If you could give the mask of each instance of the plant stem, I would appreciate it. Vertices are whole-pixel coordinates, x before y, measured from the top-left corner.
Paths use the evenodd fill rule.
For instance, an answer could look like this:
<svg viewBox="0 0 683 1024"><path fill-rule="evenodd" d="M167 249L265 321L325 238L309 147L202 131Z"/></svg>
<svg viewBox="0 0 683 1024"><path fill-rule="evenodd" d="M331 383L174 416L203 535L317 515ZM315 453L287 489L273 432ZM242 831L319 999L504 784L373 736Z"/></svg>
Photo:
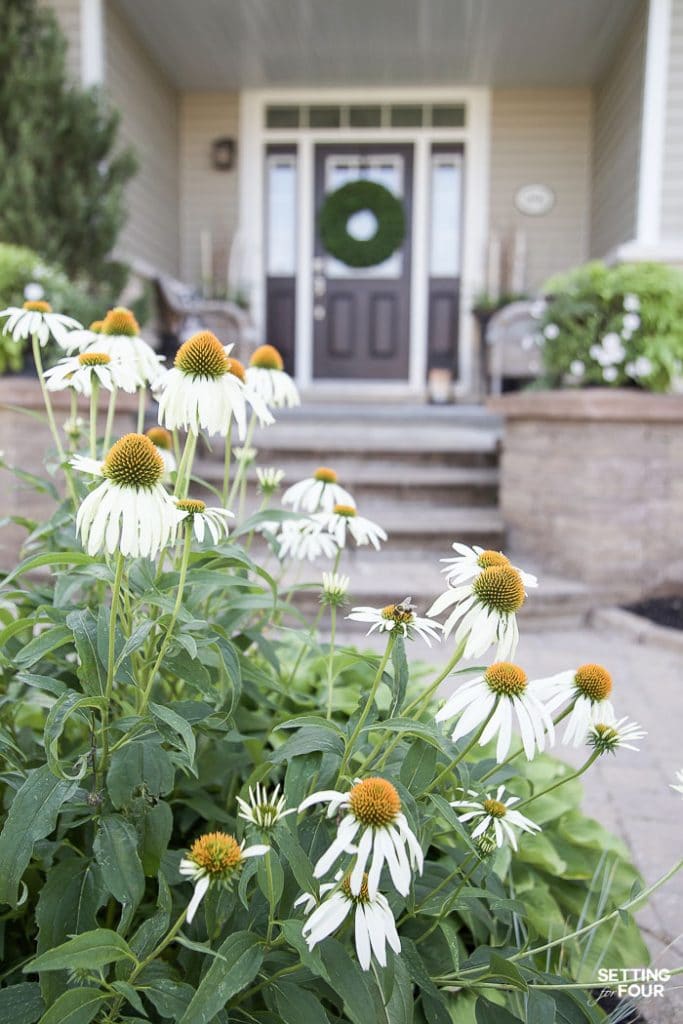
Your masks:
<svg viewBox="0 0 683 1024"><path fill-rule="evenodd" d="M232 435L232 418L228 427L227 435L225 440L224 467L222 498L223 506L227 507L228 496L230 488L230 473L231 465L232 445L231 441Z"/></svg>
<svg viewBox="0 0 683 1024"><path fill-rule="evenodd" d="M334 676L333 669L335 649L336 629L336 621L337 609L336 605L332 605L330 610L331 624L331 631L327 671L327 719L331 721L332 715L333 691Z"/></svg>
<svg viewBox="0 0 683 1024"><path fill-rule="evenodd" d="M454 902L480 863L478 859L475 859L475 863L468 865L468 870L462 877L460 882L452 894L447 897L444 905L449 904L451 908ZM415 941L420 942L424 942L433 932L439 924L443 917L443 905L442 911L422 935ZM442 886L438 886L431 895L433 896ZM466 861L462 866L464 869ZM470 853L469 857L474 856Z"/></svg>
<svg viewBox="0 0 683 1024"><path fill-rule="evenodd" d="M105 691L105 698L102 716L102 757L100 766L102 777L106 774L107 763L109 754L108 745L109 709L113 691L116 644L116 627L124 567L125 563L124 556L119 552L116 559L115 571L109 620L108 637L107 672Z"/></svg>
<svg viewBox="0 0 683 1024"><path fill-rule="evenodd" d="M595 750L581 767L576 771L567 776L563 777L545 789L530 796L515 806L515 812L539 798L549 793L570 781L579 777L591 766L600 755L600 751Z"/></svg>
<svg viewBox="0 0 683 1024"><path fill-rule="evenodd" d="M110 446L111 437L113 426L117 395L117 389L113 386L109 396L108 409L106 421L103 448L103 456L106 454Z"/></svg>
<svg viewBox="0 0 683 1024"><path fill-rule="evenodd" d="M93 373L91 377L90 411L89 430L89 454L92 459L97 459L97 419L98 407L99 385L96 375Z"/></svg>
<svg viewBox="0 0 683 1024"><path fill-rule="evenodd" d="M479 780L480 784L484 782L494 774L501 768L511 763L525 751L521 745L514 753L510 755L503 761L495 765L484 774ZM573 705L571 705L567 708L553 720L553 726L557 726L572 710Z"/></svg>
<svg viewBox="0 0 683 1024"><path fill-rule="evenodd" d="M389 639L383 656L380 662L375 676L364 708L347 744L337 778L337 785L343 775L354 745L367 718L385 669L391 655L395 640L393 630L389 635Z"/></svg>
<svg viewBox="0 0 683 1024"><path fill-rule="evenodd" d="M243 456L239 461L236 474L231 488L226 506L231 508L238 494L241 483L246 471L248 463L247 455L252 441L256 423L256 414L252 412L251 418L248 426L245 440L243 446Z"/></svg>
<svg viewBox="0 0 683 1024"><path fill-rule="evenodd" d="M50 394L44 381L42 358L37 334L32 334L32 349L35 366L44 403L49 426L57 451L60 463L64 471L68 489L75 507L78 502L71 474L71 469L68 464L55 419Z"/></svg>
<svg viewBox="0 0 683 1024"><path fill-rule="evenodd" d="M191 478L192 465L197 442L197 434L190 431L187 435L183 453L177 470L174 496L178 498L186 498Z"/></svg>
<svg viewBox="0 0 683 1024"><path fill-rule="evenodd" d="M440 783L466 756L479 740L497 708L498 704L498 700L496 700L491 710L486 718L474 734L471 740L459 755L442 770L425 790L424 795L428 794L434 790Z"/></svg>
<svg viewBox="0 0 683 1024"><path fill-rule="evenodd" d="M177 588L176 599L167 630L159 649L158 655L149 675L142 697L139 714L144 716L156 674L161 665L172 636L181 607L191 549L192 537L192 528L191 517L185 520L185 534Z"/></svg>
<svg viewBox="0 0 683 1024"><path fill-rule="evenodd" d="M144 970L175 938L179 932L185 920L187 912L187 908L185 908L180 915L172 927L166 935L147 957L140 961L131 973L127 980L128 984L132 985L139 976ZM112 1007L111 1011L107 1018L110 1021L114 1022L124 1000L124 996L119 996L116 1002Z"/></svg>
<svg viewBox="0 0 683 1024"><path fill-rule="evenodd" d="M269 914L268 919L266 939L266 947L270 946L272 938L272 933L274 925L274 913L275 905L274 886L271 862L271 851L269 850L264 857L268 889Z"/></svg>

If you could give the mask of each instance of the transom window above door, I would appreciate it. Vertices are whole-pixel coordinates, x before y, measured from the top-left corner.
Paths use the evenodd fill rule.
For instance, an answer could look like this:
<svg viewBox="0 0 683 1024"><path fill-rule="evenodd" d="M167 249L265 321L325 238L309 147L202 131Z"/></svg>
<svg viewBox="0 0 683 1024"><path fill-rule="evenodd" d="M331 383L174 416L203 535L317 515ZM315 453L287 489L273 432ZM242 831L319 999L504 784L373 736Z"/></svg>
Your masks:
<svg viewBox="0 0 683 1024"><path fill-rule="evenodd" d="M265 128L278 130L307 129L327 130L332 129L425 128L463 128L465 124L465 104L430 103L422 104L338 104L270 105L265 108Z"/></svg>

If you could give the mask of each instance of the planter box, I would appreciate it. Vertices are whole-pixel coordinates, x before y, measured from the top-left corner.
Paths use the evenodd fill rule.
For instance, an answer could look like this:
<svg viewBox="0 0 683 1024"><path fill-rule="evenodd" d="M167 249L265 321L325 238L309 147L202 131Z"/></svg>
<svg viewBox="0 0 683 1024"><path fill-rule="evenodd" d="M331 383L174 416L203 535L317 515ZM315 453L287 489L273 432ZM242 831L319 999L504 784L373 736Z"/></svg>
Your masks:
<svg viewBox="0 0 683 1024"><path fill-rule="evenodd" d="M40 477L48 476L44 463L45 453L55 447L45 416L41 391L36 378L4 376L0 378L0 445L5 463ZM17 515L36 520L45 520L54 512L54 502L49 494L40 494L5 469L0 474L0 518ZM26 529L10 523L0 528L0 569L8 570L15 564L22 544L26 536ZM119 392L114 420L113 439L136 429L137 397ZM52 393L56 421L60 428L70 414L70 395L66 391ZM100 396L99 433L103 436L107 398ZM78 412L87 425L89 414L88 400L80 399Z"/></svg>
<svg viewBox="0 0 683 1024"><path fill-rule="evenodd" d="M641 596L664 586L683 584L683 395L657 395L624 389L589 389L517 393L491 399L488 406L506 419L501 464L501 507L510 548L518 555L527 555L535 563L589 583L606 586L627 598Z"/></svg>

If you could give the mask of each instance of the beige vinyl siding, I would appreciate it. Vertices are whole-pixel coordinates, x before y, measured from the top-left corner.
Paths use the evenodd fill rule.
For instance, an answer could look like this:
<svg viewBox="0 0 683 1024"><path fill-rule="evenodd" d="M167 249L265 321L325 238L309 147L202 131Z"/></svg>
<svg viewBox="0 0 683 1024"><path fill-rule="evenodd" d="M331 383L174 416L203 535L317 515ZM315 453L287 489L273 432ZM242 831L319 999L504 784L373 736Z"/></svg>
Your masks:
<svg viewBox="0 0 683 1024"><path fill-rule="evenodd" d="M588 251L590 176L590 141L591 95L587 88L569 89L516 89L494 90L492 96L490 229L501 237L508 264L515 230L523 232L526 240L527 258L525 288L536 289L551 274L570 267L586 258ZM534 183L548 186L554 191L555 201L552 211L542 216L529 216L519 213L515 206L515 195L520 186Z"/></svg>
<svg viewBox="0 0 683 1024"><path fill-rule="evenodd" d="M80 83L81 77L81 0L44 0L45 4L54 10L61 28L66 38L68 46L66 58L67 68L71 76Z"/></svg>
<svg viewBox="0 0 683 1024"><path fill-rule="evenodd" d="M662 208L661 231L663 239L681 241L683 237L683 0L672 0L666 119L666 128L662 190Z"/></svg>
<svg viewBox="0 0 683 1024"><path fill-rule="evenodd" d="M646 4L642 2L618 46L609 69L595 90L593 141L591 254L603 258L613 247L636 238L640 151L647 16Z"/></svg>
<svg viewBox="0 0 683 1024"><path fill-rule="evenodd" d="M211 145L214 140L225 137L238 138L239 97L237 93L191 93L182 95L180 107L180 210L181 272L184 280L201 285L200 237L202 231L210 231L212 241L214 281L218 287L226 286L231 249L237 222L237 170L217 171L211 165Z"/></svg>
<svg viewBox="0 0 683 1024"><path fill-rule="evenodd" d="M179 233L178 222L179 192L178 157L179 146L178 93L133 33L122 15L110 0L106 5L106 25L105 84L110 101L121 113L119 138L123 144L133 146L140 168L127 189L128 220L120 236L117 253L127 260L142 260L161 270L173 274L178 272Z"/></svg>

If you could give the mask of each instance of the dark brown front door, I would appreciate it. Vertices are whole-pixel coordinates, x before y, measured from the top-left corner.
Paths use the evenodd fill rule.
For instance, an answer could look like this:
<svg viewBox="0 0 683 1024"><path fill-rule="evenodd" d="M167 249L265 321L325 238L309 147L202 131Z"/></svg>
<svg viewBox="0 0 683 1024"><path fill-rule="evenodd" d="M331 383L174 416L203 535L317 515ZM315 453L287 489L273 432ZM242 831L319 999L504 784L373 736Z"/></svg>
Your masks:
<svg viewBox="0 0 683 1024"><path fill-rule="evenodd" d="M316 145L315 158L315 199L316 219L325 196L350 181L365 178L381 183L404 202L406 232L403 244L381 265L360 269L347 266L325 252L316 226L313 274L314 355L313 370L315 378L334 378L390 380L407 380L409 375L410 321L410 267L413 147L409 145ZM369 211L361 211L349 221L347 228L354 237L367 238L374 234L377 222Z"/></svg>

